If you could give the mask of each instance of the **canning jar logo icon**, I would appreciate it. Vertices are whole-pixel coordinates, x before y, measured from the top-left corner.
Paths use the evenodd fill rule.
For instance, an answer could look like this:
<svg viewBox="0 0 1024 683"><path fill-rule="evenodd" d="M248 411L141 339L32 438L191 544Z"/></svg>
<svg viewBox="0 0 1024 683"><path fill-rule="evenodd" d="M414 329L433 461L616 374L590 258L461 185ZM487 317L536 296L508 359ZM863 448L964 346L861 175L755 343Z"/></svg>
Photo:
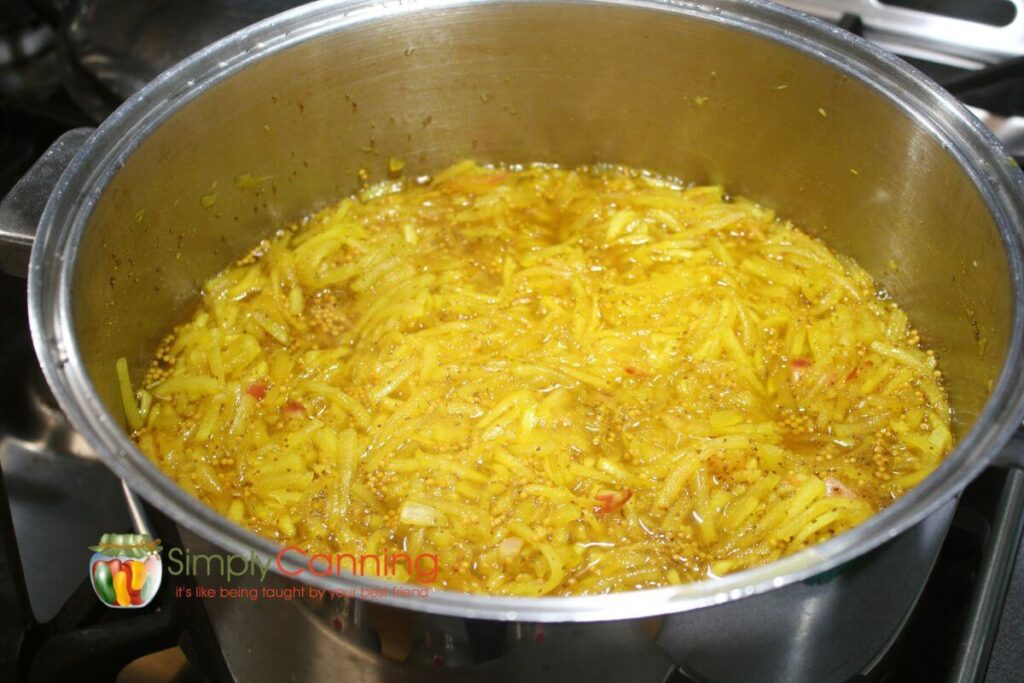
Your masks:
<svg viewBox="0 0 1024 683"><path fill-rule="evenodd" d="M98 544L90 547L94 552L89 561L89 571L92 585L96 594L105 605L115 608L140 608L149 604L160 587L162 576L161 548L159 539L154 540L147 534L108 534L103 534Z"/></svg>

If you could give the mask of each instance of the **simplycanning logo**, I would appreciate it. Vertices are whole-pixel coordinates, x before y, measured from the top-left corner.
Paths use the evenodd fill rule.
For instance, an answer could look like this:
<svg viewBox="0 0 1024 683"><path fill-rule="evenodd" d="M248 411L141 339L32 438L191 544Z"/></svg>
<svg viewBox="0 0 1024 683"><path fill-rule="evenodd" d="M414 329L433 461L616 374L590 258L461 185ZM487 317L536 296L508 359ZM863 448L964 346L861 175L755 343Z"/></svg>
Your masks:
<svg viewBox="0 0 1024 683"><path fill-rule="evenodd" d="M427 553L382 552L377 554L319 553L310 555L299 547L287 546L271 557L261 557L252 551L246 556L219 553L195 555L186 549L172 546L166 551L167 573L174 579L181 576L201 580L174 585L174 597L179 598L273 598L290 600L307 594L304 586L290 586L280 589L268 586L231 588L232 581L248 575L262 584L273 566L284 578L308 574L319 577L344 574L396 579L395 585L384 588L350 588L331 591L332 597L373 598L391 594L402 597L429 597L429 585L437 581L439 570L438 556ZM103 535L98 544L90 547L94 552L89 562L89 573L95 593L105 605L115 608L140 608L150 604L160 587L163 570L160 541L143 534L108 534ZM217 578L226 584L217 589L202 583ZM308 593L311 597L323 596L324 591L310 587Z"/></svg>
<svg viewBox="0 0 1024 683"><path fill-rule="evenodd" d="M107 533L102 535L98 544L90 547L94 552L89 561L89 571L92 585L96 594L105 605L115 608L142 608L150 603L160 587L162 576L161 546L159 540L154 540L147 534L113 534Z"/></svg>

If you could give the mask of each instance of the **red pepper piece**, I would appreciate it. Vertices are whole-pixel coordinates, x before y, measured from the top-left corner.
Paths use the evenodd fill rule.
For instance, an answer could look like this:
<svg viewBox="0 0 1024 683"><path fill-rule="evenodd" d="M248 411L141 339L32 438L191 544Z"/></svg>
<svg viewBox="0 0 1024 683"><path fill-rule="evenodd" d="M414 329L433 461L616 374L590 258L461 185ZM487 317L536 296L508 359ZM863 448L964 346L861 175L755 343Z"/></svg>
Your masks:
<svg viewBox="0 0 1024 683"><path fill-rule="evenodd" d="M608 490L600 491L594 498L601 503L597 513L606 514L614 512L622 508L632 496L633 492L628 488L621 491L612 491Z"/></svg>
<svg viewBox="0 0 1024 683"><path fill-rule="evenodd" d="M254 382L249 384L245 391L249 395L259 401L263 399L266 395L268 387L265 383L259 382Z"/></svg>
<svg viewBox="0 0 1024 683"><path fill-rule="evenodd" d="M850 381L856 378L859 374L861 370L869 367L873 366L873 361L866 360L854 367L854 369L849 372L846 377L847 381Z"/></svg>

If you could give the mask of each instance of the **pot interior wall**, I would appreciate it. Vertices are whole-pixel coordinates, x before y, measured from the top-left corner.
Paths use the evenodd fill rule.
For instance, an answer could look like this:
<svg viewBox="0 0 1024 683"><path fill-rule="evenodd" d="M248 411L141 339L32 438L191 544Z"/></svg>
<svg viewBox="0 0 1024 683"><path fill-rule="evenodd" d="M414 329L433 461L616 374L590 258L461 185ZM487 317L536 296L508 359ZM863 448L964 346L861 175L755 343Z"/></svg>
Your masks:
<svg viewBox="0 0 1024 683"><path fill-rule="evenodd" d="M406 160L406 174L428 173L466 156L489 162L624 163L726 187L770 206L862 264L905 307L927 343L936 349L947 378L961 432L971 424L986 400L1007 349L1013 297L1002 241L979 193L957 162L908 114L864 83L796 49L714 21L633 7L509 3L472 6L393 16L326 31L263 59L222 81L178 110L141 142L99 197L77 256L74 313L81 350L96 387L114 415L121 416L114 371L115 358L127 356L138 379L158 342L191 308L202 282L272 231L356 189L359 169L382 179L390 155Z"/></svg>

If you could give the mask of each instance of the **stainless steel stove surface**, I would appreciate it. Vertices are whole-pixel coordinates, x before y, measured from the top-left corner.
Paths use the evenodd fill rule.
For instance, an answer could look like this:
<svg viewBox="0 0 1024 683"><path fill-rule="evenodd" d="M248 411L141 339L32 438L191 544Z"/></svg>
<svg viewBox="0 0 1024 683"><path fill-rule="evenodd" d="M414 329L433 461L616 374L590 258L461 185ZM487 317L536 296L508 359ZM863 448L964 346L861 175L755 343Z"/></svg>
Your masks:
<svg viewBox="0 0 1024 683"><path fill-rule="evenodd" d="M86 679L134 681L231 681L233 668L221 651L198 602L186 608L165 599L146 622L134 622L129 629L117 613L97 609L89 586L82 581L90 546L103 531L129 528L133 522L121 486L66 423L43 382L28 337L22 280L0 275L0 535L0 674L54 681L71 671ZM0 196L61 131L104 116L122 99L176 59L227 32L292 4L287 2L148 3L86 0L56 3L39 0L31 7L14 3L0 11ZM991 469L965 491L933 575L898 640L857 681L941 681L1007 683L1024 679L1024 559L1018 557L1024 513L1024 474ZM784 3L855 30L914 63L962 97L1018 156L1024 154L1024 0L953 1L921 0L790 0ZM17 614L11 579L24 577L33 615ZM688 681L681 672L659 673L652 680ZM174 533L155 511L148 511L162 532ZM18 545L9 544L8 506ZM38 624L26 633L21 627L34 621Z"/></svg>

